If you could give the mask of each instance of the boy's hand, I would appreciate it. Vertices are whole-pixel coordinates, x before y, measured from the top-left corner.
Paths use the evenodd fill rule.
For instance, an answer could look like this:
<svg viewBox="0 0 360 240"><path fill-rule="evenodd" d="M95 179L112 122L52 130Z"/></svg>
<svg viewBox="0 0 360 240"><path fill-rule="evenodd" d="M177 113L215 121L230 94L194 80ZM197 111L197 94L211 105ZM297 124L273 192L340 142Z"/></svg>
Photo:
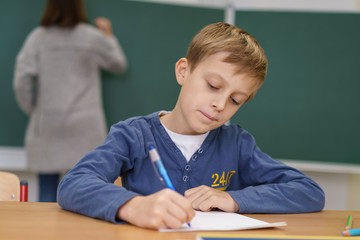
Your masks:
<svg viewBox="0 0 360 240"><path fill-rule="evenodd" d="M191 203L193 208L197 210L206 211L210 211L214 208L220 209L226 212L238 212L240 208L236 201L230 196L227 192L218 190L204 185L198 187L187 190L184 195Z"/></svg>
<svg viewBox="0 0 360 240"><path fill-rule="evenodd" d="M99 17L95 19L94 22L97 27L98 28L102 31L103 31L106 36L112 36L113 34L112 26L111 21L103 17Z"/></svg>
<svg viewBox="0 0 360 240"><path fill-rule="evenodd" d="M140 227L153 229L166 228L171 228L176 229L180 228L183 223L188 222L195 216L195 212L192 207L190 202L180 194L170 189L165 189L147 196L138 196L133 198L119 208L117 215L118 218Z"/></svg>

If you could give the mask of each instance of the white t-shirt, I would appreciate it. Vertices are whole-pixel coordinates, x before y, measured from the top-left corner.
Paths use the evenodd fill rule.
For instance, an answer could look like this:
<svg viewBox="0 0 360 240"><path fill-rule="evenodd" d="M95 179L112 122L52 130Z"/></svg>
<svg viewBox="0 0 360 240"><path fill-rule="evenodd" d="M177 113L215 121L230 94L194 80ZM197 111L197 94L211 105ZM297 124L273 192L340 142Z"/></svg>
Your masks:
<svg viewBox="0 0 360 240"><path fill-rule="evenodd" d="M171 139L175 144L181 151L188 163L190 159L194 153L198 150L209 133L209 132L199 135L184 135L176 133L166 128L164 124L162 124L166 131L169 135ZM163 111L158 115L161 116L166 114L169 112Z"/></svg>

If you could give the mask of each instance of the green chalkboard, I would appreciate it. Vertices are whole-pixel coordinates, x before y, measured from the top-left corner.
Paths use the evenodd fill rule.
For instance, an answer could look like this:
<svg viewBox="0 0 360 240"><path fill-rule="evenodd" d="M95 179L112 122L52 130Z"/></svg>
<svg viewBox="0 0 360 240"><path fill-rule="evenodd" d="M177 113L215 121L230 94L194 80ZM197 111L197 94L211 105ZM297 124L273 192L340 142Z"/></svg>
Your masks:
<svg viewBox="0 0 360 240"><path fill-rule="evenodd" d="M18 53L23 44L26 37L33 28L38 25L45 5L45 0L28 1L24 0L2 0L0 3L0 27L1 31L0 44L0 72L1 76L0 85L0 146L22 146L23 144L24 133L28 119L20 110L16 102L12 85L15 60Z"/></svg>
<svg viewBox="0 0 360 240"><path fill-rule="evenodd" d="M360 164L360 141L357 136L360 132L360 111L356 104L360 102L360 83L358 70L360 63L360 31L357 26L360 22L360 14L238 11L236 15L236 25L245 29L257 38L265 50L269 60L269 71L263 87L253 101L244 105L231 121L240 124L255 136L258 144L263 151L276 158L343 163L353 163ZM159 110L171 110L177 99L179 88L174 77L174 65L177 60L185 55L188 44L196 32L209 23L222 21L225 13L221 10L129 1L109 0L102 1L86 0L89 19L93 19L98 16L106 16L113 22L114 30L128 57L130 68L126 74L118 77L103 71L103 98L108 125L132 116L147 114ZM0 146L22 146L27 119L17 106L12 88L13 73L15 58L27 34L38 25L45 1L3 0L0 4L0 24L2 31L0 42L0 71L2 78L0 82Z"/></svg>
<svg viewBox="0 0 360 240"><path fill-rule="evenodd" d="M277 12L255 12L239 11L236 15L236 24L247 30L257 38L265 50L269 60L269 69L267 78L262 88L253 101L244 106L232 121L240 123L253 134L262 150L277 158L321 161L343 163L360 163L360 101L360 76L359 72L360 62L360 31L358 26L360 22L360 14Z"/></svg>

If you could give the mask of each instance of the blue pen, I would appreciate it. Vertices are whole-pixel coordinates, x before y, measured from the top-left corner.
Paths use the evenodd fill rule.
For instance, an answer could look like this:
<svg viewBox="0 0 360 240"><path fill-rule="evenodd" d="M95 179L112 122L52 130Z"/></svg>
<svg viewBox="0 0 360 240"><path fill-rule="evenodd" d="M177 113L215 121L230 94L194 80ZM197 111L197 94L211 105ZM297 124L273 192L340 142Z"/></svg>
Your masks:
<svg viewBox="0 0 360 240"><path fill-rule="evenodd" d="M160 179L166 186L167 187L175 191L176 191L170 179L158 153L156 149L153 145L150 145L149 148L149 155L155 170L157 173ZM191 226L190 223L188 223L186 224L190 227Z"/></svg>
<svg viewBox="0 0 360 240"><path fill-rule="evenodd" d="M157 151L153 145L150 145L149 148L149 155L152 162L155 170L159 176L160 180L164 183L165 183L166 187L167 187L175 191L175 189L169 177L165 168Z"/></svg>

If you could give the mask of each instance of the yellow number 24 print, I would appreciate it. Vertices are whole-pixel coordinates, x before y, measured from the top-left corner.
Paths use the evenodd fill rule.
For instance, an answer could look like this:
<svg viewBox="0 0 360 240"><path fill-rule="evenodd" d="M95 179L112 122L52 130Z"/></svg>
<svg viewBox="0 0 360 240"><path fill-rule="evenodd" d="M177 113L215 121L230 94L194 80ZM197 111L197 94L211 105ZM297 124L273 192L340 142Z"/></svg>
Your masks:
<svg viewBox="0 0 360 240"><path fill-rule="evenodd" d="M223 170L221 177L220 176L218 173L214 173L212 176L213 182L211 186L211 187L215 188L219 190L226 190L226 189L230 183L230 180L232 176L235 172L236 171L228 171L227 173L224 171Z"/></svg>

